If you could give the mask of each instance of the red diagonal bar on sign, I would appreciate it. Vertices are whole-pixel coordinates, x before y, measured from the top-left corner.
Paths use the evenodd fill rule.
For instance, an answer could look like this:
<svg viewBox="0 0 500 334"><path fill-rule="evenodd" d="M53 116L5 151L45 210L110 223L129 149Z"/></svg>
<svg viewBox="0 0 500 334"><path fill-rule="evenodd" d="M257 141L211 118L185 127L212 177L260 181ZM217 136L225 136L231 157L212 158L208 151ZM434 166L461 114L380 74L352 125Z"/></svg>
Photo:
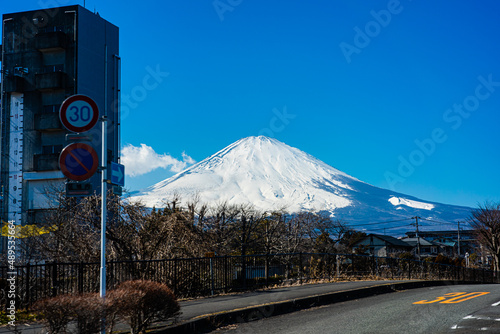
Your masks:
<svg viewBox="0 0 500 334"><path fill-rule="evenodd" d="M75 156L72 151L68 151L69 155L75 159L75 161L87 171L87 173L91 171Z"/></svg>

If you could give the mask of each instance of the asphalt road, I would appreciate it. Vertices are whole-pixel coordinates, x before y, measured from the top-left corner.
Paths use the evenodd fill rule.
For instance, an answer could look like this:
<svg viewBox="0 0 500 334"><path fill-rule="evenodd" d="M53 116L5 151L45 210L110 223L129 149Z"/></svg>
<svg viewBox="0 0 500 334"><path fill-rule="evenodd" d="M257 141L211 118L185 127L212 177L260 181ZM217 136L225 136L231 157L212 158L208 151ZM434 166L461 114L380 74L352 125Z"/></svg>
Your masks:
<svg viewBox="0 0 500 334"><path fill-rule="evenodd" d="M477 332L500 333L500 285L456 285L408 290L319 307L247 323L231 325L213 332L234 334L239 333L279 333L294 334L319 333L323 334L332 333L352 334L369 333L399 334L426 333L473 333Z"/></svg>
<svg viewBox="0 0 500 334"><path fill-rule="evenodd" d="M306 284L299 286L294 286L272 289L263 290L223 296L218 296L211 298L204 298L180 302L182 313L179 320L187 320L204 315L235 309L255 306L310 296L317 295L339 291L351 290L387 284L392 284L404 282L410 282L407 280L393 280L389 281L360 281L314 284Z"/></svg>

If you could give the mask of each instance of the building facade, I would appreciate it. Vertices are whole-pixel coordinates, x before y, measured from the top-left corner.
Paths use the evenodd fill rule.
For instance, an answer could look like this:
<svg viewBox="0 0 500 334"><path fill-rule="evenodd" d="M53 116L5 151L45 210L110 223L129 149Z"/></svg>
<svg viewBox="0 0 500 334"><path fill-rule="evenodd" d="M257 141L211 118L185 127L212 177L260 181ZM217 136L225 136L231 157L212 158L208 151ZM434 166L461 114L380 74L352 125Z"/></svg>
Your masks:
<svg viewBox="0 0 500 334"><path fill-rule="evenodd" d="M467 253L471 254L478 251L480 247L477 243L475 233L471 230L466 230L454 231L451 230L447 231L419 231L418 236L424 239L447 250L443 253L448 256L455 256L462 257ZM416 231L405 232L408 238L416 238Z"/></svg>
<svg viewBox="0 0 500 334"><path fill-rule="evenodd" d="M1 95L0 161L1 200L0 215L3 221L11 221L23 225L43 222L43 214L54 205L53 194L64 189L66 180L60 170L58 162L60 151L71 142L65 136L71 133L64 128L59 119L59 109L62 102L71 95L82 94L91 97L98 105L100 117L106 116L107 156L107 166L111 162L119 162L120 134L120 78L119 29L96 14L76 5L42 10L5 14L2 18L1 63ZM102 126L100 122L87 133L91 139L86 142L96 150L101 165ZM99 195L101 189L101 175L99 171L87 181ZM108 167L106 171L109 180L110 171Z"/></svg>
<svg viewBox="0 0 500 334"><path fill-rule="evenodd" d="M411 251L412 247L407 243L393 237L384 235L376 234L369 234L364 238L356 243L353 247L354 252L358 249L366 251L371 255L382 257L388 257L396 255L402 253Z"/></svg>

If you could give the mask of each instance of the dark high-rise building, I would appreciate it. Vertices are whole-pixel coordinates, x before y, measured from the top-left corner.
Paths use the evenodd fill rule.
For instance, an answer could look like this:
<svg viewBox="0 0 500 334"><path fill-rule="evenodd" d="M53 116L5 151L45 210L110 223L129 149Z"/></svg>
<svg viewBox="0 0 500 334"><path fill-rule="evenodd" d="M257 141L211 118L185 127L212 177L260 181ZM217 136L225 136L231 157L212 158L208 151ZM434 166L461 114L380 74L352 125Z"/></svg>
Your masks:
<svg viewBox="0 0 500 334"><path fill-rule="evenodd" d="M100 116L107 115L107 162L119 162L120 118L119 111L120 85L119 28L79 5L41 10L4 14L2 18L1 63L1 126L0 130L1 176L1 199L0 214L3 221L13 221L17 224L30 224L40 222L47 209L54 205L51 194L64 188L66 180L59 168L58 161L61 150L70 143L65 136L70 132L62 126L59 117L59 107L66 98L75 94L82 94L90 97L98 104ZM101 122L88 132L92 139L88 142L97 152L101 161ZM88 180L97 194L101 189L101 175L99 171Z"/></svg>

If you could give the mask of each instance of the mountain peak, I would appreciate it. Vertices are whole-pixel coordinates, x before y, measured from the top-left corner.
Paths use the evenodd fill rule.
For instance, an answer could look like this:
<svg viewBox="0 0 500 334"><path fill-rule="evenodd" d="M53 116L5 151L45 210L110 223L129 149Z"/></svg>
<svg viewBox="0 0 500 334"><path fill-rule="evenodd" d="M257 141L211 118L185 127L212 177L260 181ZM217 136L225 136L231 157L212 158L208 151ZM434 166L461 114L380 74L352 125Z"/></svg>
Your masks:
<svg viewBox="0 0 500 334"><path fill-rule="evenodd" d="M227 201L231 203L250 203L263 210L273 210L285 207L290 211L311 210L325 210L329 211L349 205L350 201L341 192L350 188L342 179L357 180L300 150L292 147L276 139L263 136L251 136L239 140L221 150L184 171L147 189L138 198L150 206L158 206L174 193L181 194L186 197L197 195L205 202ZM338 190L332 192L324 189L325 184L329 187L334 187Z"/></svg>
<svg viewBox="0 0 500 334"><path fill-rule="evenodd" d="M264 146L268 146L268 148L272 146L277 146L286 149L286 147L291 148L287 145L274 138L263 136L250 136L241 139L228 146L224 149L218 152L222 152L226 153L236 148L246 150L253 150L251 149L259 150L263 148Z"/></svg>
<svg viewBox="0 0 500 334"><path fill-rule="evenodd" d="M287 212L299 212L305 210L326 211L337 217L353 221L390 219L415 216L431 217L445 220L464 219L469 215L468 208L449 206L443 204L431 203L412 197L369 185L343 172L296 148L290 146L276 139L263 136L252 136L241 139L176 175L152 186L134 198L151 207L160 207L175 195L180 195L186 201L196 196L205 204L213 205L224 201L230 204L251 204L263 211L272 211L284 208Z"/></svg>

